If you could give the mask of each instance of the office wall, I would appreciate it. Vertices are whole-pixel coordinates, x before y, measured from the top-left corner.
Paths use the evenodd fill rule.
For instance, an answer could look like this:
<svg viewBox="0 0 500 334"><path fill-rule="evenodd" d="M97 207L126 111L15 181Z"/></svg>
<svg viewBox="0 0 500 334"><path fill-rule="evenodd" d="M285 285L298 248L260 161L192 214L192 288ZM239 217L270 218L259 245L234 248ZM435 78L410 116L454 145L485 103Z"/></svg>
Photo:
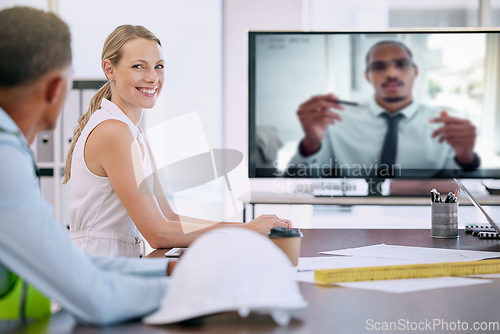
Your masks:
<svg viewBox="0 0 500 334"><path fill-rule="evenodd" d="M46 0L3 0L0 4L0 10L6 8L8 8L14 6L28 6L44 10L48 10L48 1Z"/></svg>

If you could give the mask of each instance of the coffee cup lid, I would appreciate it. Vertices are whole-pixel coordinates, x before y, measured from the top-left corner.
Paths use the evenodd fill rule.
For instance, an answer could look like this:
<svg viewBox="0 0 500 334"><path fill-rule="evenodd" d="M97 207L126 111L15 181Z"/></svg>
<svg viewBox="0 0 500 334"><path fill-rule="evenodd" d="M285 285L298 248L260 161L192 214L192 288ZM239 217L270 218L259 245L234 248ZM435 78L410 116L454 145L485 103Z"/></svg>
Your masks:
<svg viewBox="0 0 500 334"><path fill-rule="evenodd" d="M302 237L303 235L299 228L295 228L294 228L273 227L267 235L271 238L294 237Z"/></svg>

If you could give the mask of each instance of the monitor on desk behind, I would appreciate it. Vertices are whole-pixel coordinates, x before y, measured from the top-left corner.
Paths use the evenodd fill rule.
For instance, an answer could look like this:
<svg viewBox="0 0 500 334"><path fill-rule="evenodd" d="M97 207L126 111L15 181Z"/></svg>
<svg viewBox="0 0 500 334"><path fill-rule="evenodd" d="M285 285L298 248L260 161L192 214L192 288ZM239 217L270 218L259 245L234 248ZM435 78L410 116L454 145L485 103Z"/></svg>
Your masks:
<svg viewBox="0 0 500 334"><path fill-rule="evenodd" d="M249 177L254 178L398 178L405 179L500 178L500 134L495 133L500 105L497 93L500 81L500 30L437 30L429 31L343 32L249 32ZM419 105L415 114L410 113L409 118L422 113L421 107L439 117L441 110L446 110L450 116L468 121L476 127L474 150L480 160L479 167L454 165L455 149L446 143L438 143L438 138L431 138L433 132L445 123L430 123L426 117L417 133L410 133L416 129L399 130L398 157L391 166L382 166L380 155L386 125L381 119L373 130L367 130L364 118L374 106L377 85L370 76L376 69L368 56L370 48L380 41L396 41L404 44L411 52L412 69L418 71L411 82L397 74L394 83L411 90L412 100ZM323 153L319 159L301 159L298 147L304 137L304 127L297 114L300 105L314 96L326 94L333 91L337 99L354 102L358 105L343 104L345 111L331 110L341 115L343 121L329 125L321 143L321 151L329 145L327 154ZM400 69L404 66L392 58L383 62L386 69ZM385 167L388 173L383 173Z"/></svg>

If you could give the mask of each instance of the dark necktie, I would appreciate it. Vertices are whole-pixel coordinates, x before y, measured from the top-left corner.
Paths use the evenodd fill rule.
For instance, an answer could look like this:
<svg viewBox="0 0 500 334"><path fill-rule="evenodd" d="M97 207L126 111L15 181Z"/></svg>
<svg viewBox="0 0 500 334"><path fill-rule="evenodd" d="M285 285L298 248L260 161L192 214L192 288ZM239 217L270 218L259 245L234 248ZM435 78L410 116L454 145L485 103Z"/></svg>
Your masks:
<svg viewBox="0 0 500 334"><path fill-rule="evenodd" d="M388 127L385 137L380 159L380 170L384 170L381 176L392 176L391 172L395 163L396 157L397 148L398 140L398 122L402 119L403 115L401 114L391 115L388 113L384 113L380 115L386 120Z"/></svg>

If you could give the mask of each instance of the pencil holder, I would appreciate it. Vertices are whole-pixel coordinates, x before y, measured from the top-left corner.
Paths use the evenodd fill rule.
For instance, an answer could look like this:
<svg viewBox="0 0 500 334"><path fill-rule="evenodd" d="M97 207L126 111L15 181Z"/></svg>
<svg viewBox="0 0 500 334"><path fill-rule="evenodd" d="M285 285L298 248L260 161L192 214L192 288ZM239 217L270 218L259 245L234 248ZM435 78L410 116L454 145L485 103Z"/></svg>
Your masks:
<svg viewBox="0 0 500 334"><path fill-rule="evenodd" d="M458 238L458 202L450 203L437 203L431 202L431 237L436 238Z"/></svg>

